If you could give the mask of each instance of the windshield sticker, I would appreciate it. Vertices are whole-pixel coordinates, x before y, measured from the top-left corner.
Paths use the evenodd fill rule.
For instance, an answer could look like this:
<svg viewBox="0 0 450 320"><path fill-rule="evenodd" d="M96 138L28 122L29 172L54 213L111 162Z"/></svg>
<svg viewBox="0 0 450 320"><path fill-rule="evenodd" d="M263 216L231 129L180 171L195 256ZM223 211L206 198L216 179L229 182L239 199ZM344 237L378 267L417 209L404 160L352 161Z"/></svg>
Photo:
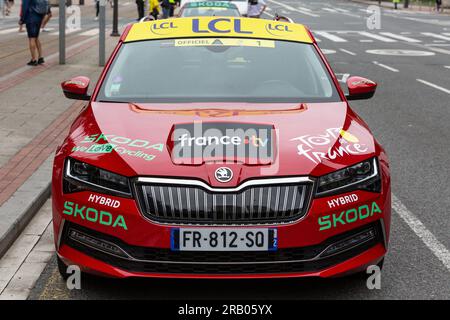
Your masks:
<svg viewBox="0 0 450 320"><path fill-rule="evenodd" d="M171 137L171 144L173 147L171 151L172 159L176 164L199 164L209 160L240 161L247 163L263 164L272 162L273 148L274 129L272 125L247 124L243 123L197 122L196 123L182 124L175 125Z"/></svg>
<svg viewBox="0 0 450 320"><path fill-rule="evenodd" d="M297 147L298 154L306 158L316 164L322 163L325 160L332 160L344 157L347 155L359 155L364 154L368 151L368 147L364 144L359 142L357 137L341 128L331 128L326 130L323 134L315 135L305 135L291 139L291 141L298 141L300 142ZM314 149L328 147L327 152L317 151Z"/></svg>
<svg viewBox="0 0 450 320"><path fill-rule="evenodd" d="M370 205L364 205L334 214L330 215L323 216L318 218L319 231L327 230L333 228L337 228L344 225L353 223L364 220L377 214L383 213L375 201Z"/></svg>
<svg viewBox="0 0 450 320"><path fill-rule="evenodd" d="M114 151L119 154L126 155L137 158L141 158L147 161L150 161L156 158L155 151L162 152L164 148L164 143L158 143L154 144L147 140L139 139L134 139L108 134L101 133L87 136L77 145L72 148L72 152L80 152L94 154L106 154Z"/></svg>
<svg viewBox="0 0 450 320"><path fill-rule="evenodd" d="M205 17L197 18L179 18L168 21L162 20L151 21L133 24L126 37L125 42L158 39L165 39L201 37L228 37L235 38L240 37L258 39L264 39L283 40L307 43L313 43L313 40L305 27L299 24L275 21L263 19L236 18L230 17Z"/></svg>
<svg viewBox="0 0 450 320"><path fill-rule="evenodd" d="M195 47L218 46L237 46L254 47L275 48L275 41L271 40L244 39L222 38L194 38L190 39L178 39L174 41L174 47Z"/></svg>

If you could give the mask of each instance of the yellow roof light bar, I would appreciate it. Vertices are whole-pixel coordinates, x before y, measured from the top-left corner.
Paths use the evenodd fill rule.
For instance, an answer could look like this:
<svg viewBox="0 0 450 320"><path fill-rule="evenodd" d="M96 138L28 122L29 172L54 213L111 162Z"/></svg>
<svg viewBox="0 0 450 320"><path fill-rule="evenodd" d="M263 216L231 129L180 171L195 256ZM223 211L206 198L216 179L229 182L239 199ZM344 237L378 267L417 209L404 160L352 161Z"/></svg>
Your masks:
<svg viewBox="0 0 450 320"><path fill-rule="evenodd" d="M193 18L181 18L151 21L133 24L126 37L124 42L128 42L145 40L168 39L206 37L235 37L293 41L307 43L313 43L313 40L305 27L299 24L260 19L246 18L218 17L197 17Z"/></svg>

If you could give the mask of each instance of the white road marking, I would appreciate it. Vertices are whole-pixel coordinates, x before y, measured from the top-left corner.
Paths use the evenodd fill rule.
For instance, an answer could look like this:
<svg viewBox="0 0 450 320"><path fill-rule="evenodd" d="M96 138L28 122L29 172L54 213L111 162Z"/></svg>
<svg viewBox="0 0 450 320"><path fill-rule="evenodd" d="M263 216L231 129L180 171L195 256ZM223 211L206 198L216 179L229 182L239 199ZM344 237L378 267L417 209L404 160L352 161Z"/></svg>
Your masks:
<svg viewBox="0 0 450 320"><path fill-rule="evenodd" d="M374 64L386 69L391 71L394 72L399 72L399 70L392 67L388 66L384 64L382 64L376 61L373 61Z"/></svg>
<svg viewBox="0 0 450 320"><path fill-rule="evenodd" d="M420 79L416 79L417 81L422 83L426 85L441 91L445 93L450 94L450 90L439 86L430 82Z"/></svg>
<svg viewBox="0 0 450 320"><path fill-rule="evenodd" d="M419 40L404 36L395 34L390 32L380 32L380 34L399 40L400 40L413 43L420 43L421 41Z"/></svg>
<svg viewBox="0 0 450 320"><path fill-rule="evenodd" d="M278 2L278 1L273 0L269 0L269 2L273 3L282 7L288 10L295 12L302 13L302 14L314 17L320 17L320 15L315 14L311 12L306 11L298 9L286 4Z"/></svg>
<svg viewBox="0 0 450 320"><path fill-rule="evenodd" d="M349 12L349 10L338 8L334 8L334 10L336 10L340 12L347 13Z"/></svg>
<svg viewBox="0 0 450 320"><path fill-rule="evenodd" d="M444 66L444 68L450 69L450 66Z"/></svg>
<svg viewBox="0 0 450 320"><path fill-rule="evenodd" d="M65 34L68 35L66 34L70 34L81 31L82 29L80 28L78 29L71 29L68 31L66 30ZM59 35L59 30L54 32L49 33L49 35Z"/></svg>
<svg viewBox="0 0 450 320"><path fill-rule="evenodd" d="M358 41L361 41L359 42L367 43L371 43L374 41L370 39L362 39Z"/></svg>
<svg viewBox="0 0 450 320"><path fill-rule="evenodd" d="M342 52L346 53L353 56L356 56L356 53L350 51L345 49L340 48L339 50Z"/></svg>
<svg viewBox="0 0 450 320"><path fill-rule="evenodd" d="M433 56L436 54L433 52L427 51L413 50L393 49L374 49L370 50L366 50L367 53L379 55L396 56L403 56L420 57L429 56Z"/></svg>
<svg viewBox="0 0 450 320"><path fill-rule="evenodd" d="M422 32L422 34L428 36L442 40L450 41L450 37L441 35L440 34L436 34L429 32Z"/></svg>
<svg viewBox="0 0 450 320"><path fill-rule="evenodd" d="M336 52L335 50L327 49L321 49L322 53L327 55L328 54L335 54Z"/></svg>
<svg viewBox="0 0 450 320"><path fill-rule="evenodd" d="M338 80L338 82L342 83L346 83L348 79L350 76L350 74L346 73L337 73L335 74Z"/></svg>
<svg viewBox="0 0 450 320"><path fill-rule="evenodd" d="M328 8L322 8L322 10L334 13L336 13L338 12L334 9Z"/></svg>
<svg viewBox="0 0 450 320"><path fill-rule="evenodd" d="M97 28L95 28L90 30L80 33L82 34L79 35L84 36L93 36L99 34L99 29Z"/></svg>
<svg viewBox="0 0 450 320"><path fill-rule="evenodd" d="M18 32L19 28L18 26L13 28L8 29L0 30L0 34L5 35L3 34L8 34L16 32L16 33L20 33ZM25 30L25 26L24 29ZM27 32L23 32L25 33Z"/></svg>
<svg viewBox="0 0 450 320"><path fill-rule="evenodd" d="M267 15L272 18L276 17L274 16L276 15L271 14L266 11L262 14L264 14Z"/></svg>
<svg viewBox="0 0 450 320"><path fill-rule="evenodd" d="M309 12L312 12L312 10L308 8L302 7L298 7L298 9Z"/></svg>
<svg viewBox="0 0 450 320"><path fill-rule="evenodd" d="M392 39L368 32L364 31L360 31L359 34L366 37L375 39L383 42L387 42L391 43L393 42L397 42L397 40Z"/></svg>
<svg viewBox="0 0 450 320"><path fill-rule="evenodd" d="M450 273L450 252L426 227L414 214L407 209L395 195L392 195L392 207L395 211L403 220L410 228L420 239L432 252L444 265Z"/></svg>
<svg viewBox="0 0 450 320"><path fill-rule="evenodd" d="M338 36L337 36L325 31L317 31L313 33L320 35L320 36L328 39L335 42L346 42L348 41L344 39Z"/></svg>

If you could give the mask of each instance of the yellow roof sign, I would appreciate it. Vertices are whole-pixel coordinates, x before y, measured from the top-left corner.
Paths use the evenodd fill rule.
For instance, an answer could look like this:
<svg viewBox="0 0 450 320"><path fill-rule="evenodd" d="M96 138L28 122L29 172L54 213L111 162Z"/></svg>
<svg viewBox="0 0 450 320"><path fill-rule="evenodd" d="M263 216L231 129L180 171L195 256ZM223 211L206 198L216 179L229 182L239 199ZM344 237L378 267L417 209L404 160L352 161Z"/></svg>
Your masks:
<svg viewBox="0 0 450 320"><path fill-rule="evenodd" d="M147 40L204 37L234 37L253 38L294 41L298 42L311 43L313 42L307 30L303 25L292 23L274 21L262 19L222 17L198 17L194 18L181 18L151 21L133 24L124 42Z"/></svg>

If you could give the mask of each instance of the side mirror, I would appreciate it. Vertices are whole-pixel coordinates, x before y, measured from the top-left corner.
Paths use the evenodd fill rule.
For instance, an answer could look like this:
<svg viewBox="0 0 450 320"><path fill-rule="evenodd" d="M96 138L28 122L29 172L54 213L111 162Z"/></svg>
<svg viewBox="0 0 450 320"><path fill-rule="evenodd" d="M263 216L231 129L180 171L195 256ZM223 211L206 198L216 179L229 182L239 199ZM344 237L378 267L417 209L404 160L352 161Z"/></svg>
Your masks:
<svg viewBox="0 0 450 320"><path fill-rule="evenodd" d="M375 93L378 84L368 79L356 76L348 77L347 83L348 91L349 92L346 96L347 100L358 100L369 99L373 97Z"/></svg>
<svg viewBox="0 0 450 320"><path fill-rule="evenodd" d="M64 81L61 85L63 91L65 96L70 99L80 100L84 100L89 101L91 96L87 94L90 82L89 78L82 76L78 76L70 80Z"/></svg>

